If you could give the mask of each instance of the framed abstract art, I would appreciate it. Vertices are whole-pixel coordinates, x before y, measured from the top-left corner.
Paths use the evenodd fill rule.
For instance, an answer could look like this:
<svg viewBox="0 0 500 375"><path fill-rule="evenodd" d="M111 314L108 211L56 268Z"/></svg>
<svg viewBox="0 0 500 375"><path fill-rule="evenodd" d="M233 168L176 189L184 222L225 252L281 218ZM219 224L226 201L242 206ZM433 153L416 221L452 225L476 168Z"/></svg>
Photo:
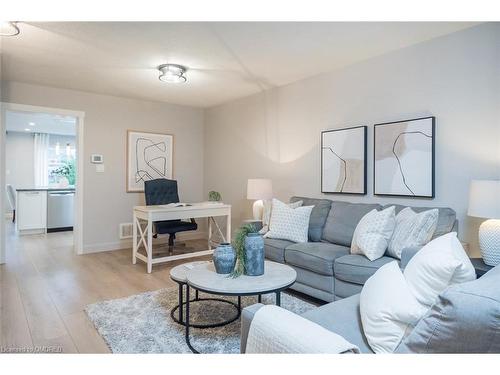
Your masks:
<svg viewBox="0 0 500 375"><path fill-rule="evenodd" d="M144 181L160 178L172 179L173 175L173 135L128 130L127 135L127 192L144 192Z"/></svg>
<svg viewBox="0 0 500 375"><path fill-rule="evenodd" d="M356 127L330 130L326 130L321 133L321 192L326 193L349 194L366 194L366 172L367 126L360 126Z"/></svg>
<svg viewBox="0 0 500 375"><path fill-rule="evenodd" d="M435 198L435 117L425 117L415 119L378 124L374 125L374 194L379 195L430 198Z"/></svg>

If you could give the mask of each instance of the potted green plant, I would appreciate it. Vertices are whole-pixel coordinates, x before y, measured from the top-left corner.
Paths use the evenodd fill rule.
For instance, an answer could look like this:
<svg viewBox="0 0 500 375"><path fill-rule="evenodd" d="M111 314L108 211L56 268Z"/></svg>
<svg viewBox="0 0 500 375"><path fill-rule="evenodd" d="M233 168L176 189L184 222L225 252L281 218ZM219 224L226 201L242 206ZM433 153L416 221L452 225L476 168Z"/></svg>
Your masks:
<svg viewBox="0 0 500 375"><path fill-rule="evenodd" d="M245 239L249 233L256 233L256 227L252 224L249 223L242 226L236 233L235 238L233 243L233 247L236 253L237 258L236 263L234 270L231 274L231 277L235 278L240 276L245 273L245 263L246 259L245 254Z"/></svg>
<svg viewBox="0 0 500 375"><path fill-rule="evenodd" d="M63 165L56 169L52 171L51 175L54 176L59 177L63 177L67 179L69 185L75 185L76 179L76 174L75 161L73 160L68 160L63 162Z"/></svg>
<svg viewBox="0 0 500 375"><path fill-rule="evenodd" d="M211 202L220 202L222 199L221 194L219 192L215 191L210 191L208 194L208 200Z"/></svg>

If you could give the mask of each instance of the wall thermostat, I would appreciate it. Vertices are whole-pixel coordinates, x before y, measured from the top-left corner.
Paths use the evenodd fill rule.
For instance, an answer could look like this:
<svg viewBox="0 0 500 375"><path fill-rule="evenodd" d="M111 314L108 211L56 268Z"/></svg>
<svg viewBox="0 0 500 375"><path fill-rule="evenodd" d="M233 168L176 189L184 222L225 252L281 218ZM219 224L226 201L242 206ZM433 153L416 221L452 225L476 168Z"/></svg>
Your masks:
<svg viewBox="0 0 500 375"><path fill-rule="evenodd" d="M91 157L91 163L96 164L102 164L103 162L103 155L97 154L92 154Z"/></svg>

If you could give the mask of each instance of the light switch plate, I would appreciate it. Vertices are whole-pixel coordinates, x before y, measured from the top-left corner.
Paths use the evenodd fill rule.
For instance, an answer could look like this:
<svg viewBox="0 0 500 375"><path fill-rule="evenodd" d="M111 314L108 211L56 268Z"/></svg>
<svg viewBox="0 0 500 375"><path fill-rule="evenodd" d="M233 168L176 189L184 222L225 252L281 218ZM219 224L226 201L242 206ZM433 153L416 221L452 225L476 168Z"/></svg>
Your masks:
<svg viewBox="0 0 500 375"><path fill-rule="evenodd" d="M105 169L105 168L104 164L96 164L96 172L99 173L104 173Z"/></svg>

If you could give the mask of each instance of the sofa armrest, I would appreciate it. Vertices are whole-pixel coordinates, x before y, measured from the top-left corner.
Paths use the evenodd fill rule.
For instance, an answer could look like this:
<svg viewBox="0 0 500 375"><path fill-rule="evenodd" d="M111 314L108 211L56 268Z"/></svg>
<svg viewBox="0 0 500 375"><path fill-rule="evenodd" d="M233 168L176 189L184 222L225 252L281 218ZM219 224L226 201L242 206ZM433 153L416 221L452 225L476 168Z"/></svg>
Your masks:
<svg viewBox="0 0 500 375"><path fill-rule="evenodd" d="M243 309L241 313L241 327L240 348L240 352L245 354L248 336L250 325L257 311L265 305L258 303L257 304L251 305Z"/></svg>
<svg viewBox="0 0 500 375"><path fill-rule="evenodd" d="M247 340L245 349L245 353L253 353L257 354L272 353L290 353L297 354L304 353L308 354L325 353L331 354L352 353L359 353L359 348L346 340L341 336L301 316L280 307L272 305L266 305L259 308L255 313L249 328Z"/></svg>
<svg viewBox="0 0 500 375"><path fill-rule="evenodd" d="M402 249L401 257L400 268L404 270L404 269L407 265L411 259L423 246L413 246L415 247L410 247Z"/></svg>

